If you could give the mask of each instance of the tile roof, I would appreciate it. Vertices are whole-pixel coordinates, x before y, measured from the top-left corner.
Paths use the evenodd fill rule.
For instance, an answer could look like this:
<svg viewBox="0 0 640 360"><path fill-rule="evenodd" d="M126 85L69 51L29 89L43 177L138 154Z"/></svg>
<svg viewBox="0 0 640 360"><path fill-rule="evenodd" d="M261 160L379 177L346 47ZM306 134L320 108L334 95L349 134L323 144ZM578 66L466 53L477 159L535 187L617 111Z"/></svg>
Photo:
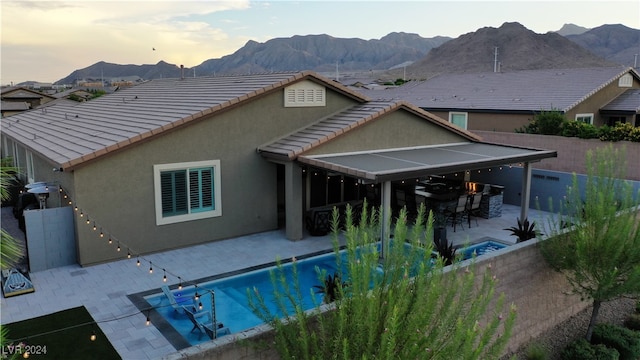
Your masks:
<svg viewBox="0 0 640 360"><path fill-rule="evenodd" d="M30 109L30 104L24 101L1 101L0 108L1 107L2 111L24 111Z"/></svg>
<svg viewBox="0 0 640 360"><path fill-rule="evenodd" d="M636 113L640 113L640 89L629 89L614 99L605 106L600 109L606 111L622 111Z"/></svg>
<svg viewBox="0 0 640 360"><path fill-rule="evenodd" d="M501 73L443 74L425 81L416 82L412 81L400 87L386 90L360 90L373 99L402 99L423 108L434 111L439 109L446 110L491 111L535 111L557 109L568 111L605 86L616 80L625 73L630 72L638 79L640 75L633 68L616 67L601 67L595 68L531 70Z"/></svg>
<svg viewBox="0 0 640 360"><path fill-rule="evenodd" d="M427 120L446 128L463 136L472 141L480 141L479 137L404 101L374 101L354 106L342 112L330 116L273 142L259 147L258 151L266 156L277 157L285 157L291 161L299 155L338 136L379 117L387 113L401 109L410 111Z"/></svg>
<svg viewBox="0 0 640 360"><path fill-rule="evenodd" d="M116 150L122 149L149 137L157 135L167 130L181 126L207 115L224 111L243 102L305 79L315 81L360 101L367 101L366 97L312 72L299 72L220 77L202 77L179 79L163 79L151 81L71 107L63 105L29 111L3 119L1 130L3 134L19 142L63 168L68 169Z"/></svg>

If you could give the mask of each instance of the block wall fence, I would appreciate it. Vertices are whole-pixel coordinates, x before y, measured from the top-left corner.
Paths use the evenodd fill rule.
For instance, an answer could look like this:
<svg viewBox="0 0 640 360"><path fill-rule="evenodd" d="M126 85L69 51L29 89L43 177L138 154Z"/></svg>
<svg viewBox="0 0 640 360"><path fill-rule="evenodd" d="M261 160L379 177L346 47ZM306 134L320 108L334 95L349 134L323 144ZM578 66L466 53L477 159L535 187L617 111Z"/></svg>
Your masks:
<svg viewBox="0 0 640 360"><path fill-rule="evenodd" d="M513 133L485 131L472 131L486 142L549 150L556 150L558 155L557 158L546 159L533 164L533 168L572 173L586 174L585 159L587 151L612 144L616 148L625 148L627 156L627 165L626 178L630 180L640 181L640 163L637 158L637 154L640 154L640 142L634 142L625 141L615 142L607 142L596 139L582 139L570 137Z"/></svg>
<svg viewBox="0 0 640 360"><path fill-rule="evenodd" d="M529 240L484 256L476 262L477 277L481 278L484 271L489 271L498 278L496 294L505 293L505 312L509 304L514 304L517 308L517 320L506 353L514 351L537 336L586 308L590 304L581 300L577 295L568 295L569 286L563 275L552 270L546 263L540 253L537 240ZM272 360L280 359L277 353L265 345L257 346L256 342L264 342L268 344L273 341L273 333L268 326L261 326L245 332L228 336L185 349L169 355L164 359L173 360L181 359L200 360L247 360L251 359Z"/></svg>

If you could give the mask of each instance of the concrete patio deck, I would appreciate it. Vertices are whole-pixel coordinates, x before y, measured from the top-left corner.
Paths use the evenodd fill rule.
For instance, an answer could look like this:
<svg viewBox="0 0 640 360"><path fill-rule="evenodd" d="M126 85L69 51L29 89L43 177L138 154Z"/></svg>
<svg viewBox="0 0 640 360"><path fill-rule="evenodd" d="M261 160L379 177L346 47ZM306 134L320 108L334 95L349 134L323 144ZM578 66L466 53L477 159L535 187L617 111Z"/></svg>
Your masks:
<svg viewBox="0 0 640 360"><path fill-rule="evenodd" d="M157 289L158 293L163 284L163 268L187 281L196 280L257 265L271 263L277 258L290 258L333 248L330 237L308 237L300 241L288 241L283 230L262 233L144 256L145 260L140 267L136 266L136 258L122 260L83 268L78 265L67 266L29 274L36 290L32 293L0 299L1 323L5 324L36 317L79 306L85 306L123 359L158 359L177 351L154 325L146 326L146 315L140 312L126 295ZM487 237L514 244L516 239L503 229L516 225L516 218L521 214L518 206L504 205L501 217L489 219L478 218L478 224L472 219L472 227L457 228L456 233L448 226L448 238L457 245ZM18 228L9 208L2 208L2 228L24 240L24 236ZM531 210L529 220L540 221L547 213ZM179 279L169 277L167 284L177 284ZM154 274L149 274L149 261L153 262Z"/></svg>

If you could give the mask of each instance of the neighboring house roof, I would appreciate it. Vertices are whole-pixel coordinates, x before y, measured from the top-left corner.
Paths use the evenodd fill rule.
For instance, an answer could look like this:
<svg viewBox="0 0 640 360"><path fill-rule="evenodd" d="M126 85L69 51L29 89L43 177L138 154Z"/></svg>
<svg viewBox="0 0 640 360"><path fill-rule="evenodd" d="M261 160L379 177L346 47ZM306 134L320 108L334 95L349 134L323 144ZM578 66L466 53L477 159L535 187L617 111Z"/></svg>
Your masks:
<svg viewBox="0 0 640 360"><path fill-rule="evenodd" d="M0 106L3 112L6 111L24 111L30 109L30 104L24 101L2 101Z"/></svg>
<svg viewBox="0 0 640 360"><path fill-rule="evenodd" d="M56 98L63 98L68 97L73 94L74 94L82 98L88 98L92 96L92 94L88 91L83 88L73 88L75 89L70 89L60 92L58 92L52 95Z"/></svg>
<svg viewBox="0 0 640 360"><path fill-rule="evenodd" d="M288 85L304 80L314 81L361 102L366 102L366 97L312 72L302 72L219 77L202 77L179 79L160 79L151 81L71 107L59 106L17 114L4 120L1 125L3 134L23 144L33 151L66 170L121 149L210 115L231 109L247 101L281 89Z"/></svg>
<svg viewBox="0 0 640 360"><path fill-rule="evenodd" d="M34 99L38 99L46 97L46 98L55 99L55 98L49 95L23 87L4 87L1 91L1 96L3 100L9 100Z"/></svg>
<svg viewBox="0 0 640 360"><path fill-rule="evenodd" d="M40 106L35 107L35 109L39 109L47 107L56 106L61 106L72 107L80 104L80 102L72 100L65 98L58 98L56 99L51 101L44 104L38 105Z"/></svg>
<svg viewBox="0 0 640 360"><path fill-rule="evenodd" d="M330 116L294 133L258 148L259 152L268 157L282 157L293 161L297 156L338 136L376 119L385 114L400 109L408 110L420 116L426 120L437 124L461 135L471 141L482 141L479 137L429 113L413 105L403 101L375 101L357 105L337 114Z"/></svg>
<svg viewBox="0 0 640 360"><path fill-rule="evenodd" d="M639 79L640 75L633 68L613 67L561 69L530 70L500 73L489 72L485 73L442 74L425 81L411 82L396 88L384 90L361 91L373 99L396 99L408 101L422 108L434 111L439 110L447 111L460 110L483 112L507 111L512 112L527 112L556 109L566 112L582 102L595 93L628 72Z"/></svg>
<svg viewBox="0 0 640 360"><path fill-rule="evenodd" d="M640 89L629 89L614 99L602 108L600 110L604 111L625 112L635 114L640 112Z"/></svg>

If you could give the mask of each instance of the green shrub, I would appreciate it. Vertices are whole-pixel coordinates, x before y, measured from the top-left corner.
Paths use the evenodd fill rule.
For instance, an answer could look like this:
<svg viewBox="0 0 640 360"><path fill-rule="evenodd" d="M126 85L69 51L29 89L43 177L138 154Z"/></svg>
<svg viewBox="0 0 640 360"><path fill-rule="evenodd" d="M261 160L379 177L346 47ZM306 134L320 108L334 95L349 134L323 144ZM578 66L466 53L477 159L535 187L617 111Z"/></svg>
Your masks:
<svg viewBox="0 0 640 360"><path fill-rule="evenodd" d="M537 125L540 134L547 135L561 135L562 131L563 124L567 121L565 115L561 111L557 110L551 110L549 111L541 111L534 119Z"/></svg>
<svg viewBox="0 0 640 360"><path fill-rule="evenodd" d="M569 137L576 137L584 139L591 139L599 137L599 133L598 128L591 124L579 121L568 121L563 124L562 129L562 136Z"/></svg>
<svg viewBox="0 0 640 360"><path fill-rule="evenodd" d="M640 358L640 332L635 331L619 326L608 324L597 324L594 329L591 342L594 344L602 344L608 347L615 348L620 354L620 360L636 360Z"/></svg>
<svg viewBox="0 0 640 360"><path fill-rule="evenodd" d="M608 348L604 345L600 344L596 345L592 345L583 338L582 338L566 346L561 353L560 358L563 360L619 360L619 353L616 349Z"/></svg>
<svg viewBox="0 0 640 360"><path fill-rule="evenodd" d="M624 322L624 326L629 329L637 331L640 331L640 313L635 313L630 315L626 318Z"/></svg>
<svg viewBox="0 0 640 360"><path fill-rule="evenodd" d="M549 358L549 353L547 349L545 347L538 343L532 343L526 348L525 355L525 359L528 360L545 360Z"/></svg>
<svg viewBox="0 0 640 360"><path fill-rule="evenodd" d="M630 123L621 123L617 122L614 127L606 126L602 126L599 131L599 138L604 141L640 141L640 129L635 127Z"/></svg>
<svg viewBox="0 0 640 360"><path fill-rule="evenodd" d="M640 313L640 299L636 304L635 308L635 312L638 313Z"/></svg>

